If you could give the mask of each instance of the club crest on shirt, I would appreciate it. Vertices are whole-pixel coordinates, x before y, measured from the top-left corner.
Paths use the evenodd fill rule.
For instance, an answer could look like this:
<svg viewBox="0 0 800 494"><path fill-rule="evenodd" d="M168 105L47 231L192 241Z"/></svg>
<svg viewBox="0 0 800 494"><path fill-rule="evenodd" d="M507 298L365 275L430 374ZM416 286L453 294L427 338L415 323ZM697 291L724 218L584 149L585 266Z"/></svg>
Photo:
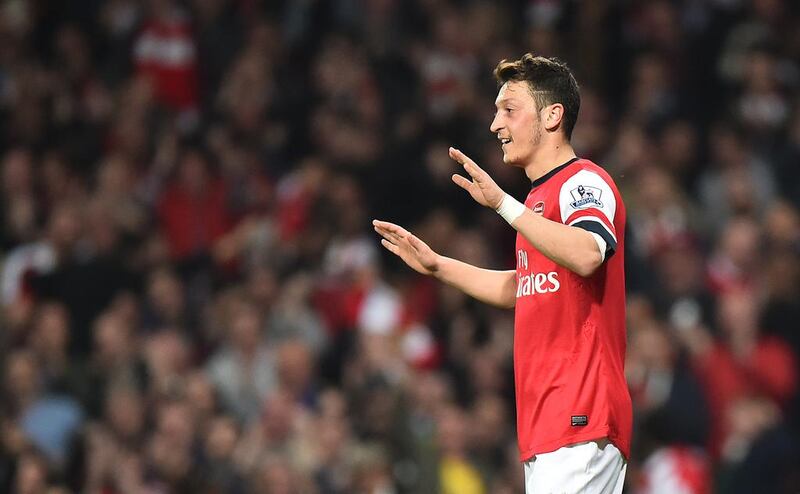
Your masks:
<svg viewBox="0 0 800 494"><path fill-rule="evenodd" d="M544 201L539 201L533 205L532 210L535 213L539 214L543 214L544 209L545 205Z"/></svg>
<svg viewBox="0 0 800 494"><path fill-rule="evenodd" d="M569 192L574 200L570 204L571 207L575 209L579 209L587 207L595 207L602 208L604 204L599 200L602 194L602 190L598 188L590 186L579 185L579 186Z"/></svg>

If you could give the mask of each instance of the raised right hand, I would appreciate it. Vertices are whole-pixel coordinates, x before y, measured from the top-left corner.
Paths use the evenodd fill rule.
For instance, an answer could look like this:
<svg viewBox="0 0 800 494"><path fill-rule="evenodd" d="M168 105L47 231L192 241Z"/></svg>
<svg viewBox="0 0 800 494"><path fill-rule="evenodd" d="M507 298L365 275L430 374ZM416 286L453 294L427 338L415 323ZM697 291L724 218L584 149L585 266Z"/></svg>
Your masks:
<svg viewBox="0 0 800 494"><path fill-rule="evenodd" d="M399 257L410 267L421 274L430 275L434 274L438 269L439 255L435 252L425 243L414 235L398 225L388 222L377 220L373 220L373 224L375 231L383 237L381 243L385 248Z"/></svg>

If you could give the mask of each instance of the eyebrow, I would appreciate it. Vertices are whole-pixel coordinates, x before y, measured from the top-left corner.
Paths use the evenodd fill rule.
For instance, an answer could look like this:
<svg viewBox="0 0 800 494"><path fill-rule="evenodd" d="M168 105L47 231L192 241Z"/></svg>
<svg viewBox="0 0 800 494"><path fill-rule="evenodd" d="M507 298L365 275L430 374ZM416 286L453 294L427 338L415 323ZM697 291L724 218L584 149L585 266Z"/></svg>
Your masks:
<svg viewBox="0 0 800 494"><path fill-rule="evenodd" d="M495 102L495 107L499 107L504 104L511 102L516 103L518 102L515 98L511 97L507 98L504 98Z"/></svg>

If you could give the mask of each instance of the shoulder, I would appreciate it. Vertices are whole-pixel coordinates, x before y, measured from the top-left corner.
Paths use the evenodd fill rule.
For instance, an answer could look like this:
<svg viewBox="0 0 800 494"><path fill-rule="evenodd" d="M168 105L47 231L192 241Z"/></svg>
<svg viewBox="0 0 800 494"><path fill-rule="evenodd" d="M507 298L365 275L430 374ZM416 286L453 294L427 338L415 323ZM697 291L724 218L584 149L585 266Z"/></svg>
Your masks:
<svg viewBox="0 0 800 494"><path fill-rule="evenodd" d="M570 180L582 179L597 180L604 182L609 186L616 189L616 185L613 179L607 171L601 166L588 159L579 159L575 164L576 166L572 167L571 172L565 179L565 181Z"/></svg>
<svg viewBox="0 0 800 494"><path fill-rule="evenodd" d="M613 180L605 170L597 165L587 160L580 160L569 172L564 174L559 182L558 186L561 195L573 196L573 198L592 196L598 199L600 194L613 195L618 191Z"/></svg>
<svg viewBox="0 0 800 494"><path fill-rule="evenodd" d="M563 199L579 200L591 197L599 200L602 195L608 201L619 202L619 191L614 181L607 171L590 160L581 159L562 176L557 185L559 196Z"/></svg>

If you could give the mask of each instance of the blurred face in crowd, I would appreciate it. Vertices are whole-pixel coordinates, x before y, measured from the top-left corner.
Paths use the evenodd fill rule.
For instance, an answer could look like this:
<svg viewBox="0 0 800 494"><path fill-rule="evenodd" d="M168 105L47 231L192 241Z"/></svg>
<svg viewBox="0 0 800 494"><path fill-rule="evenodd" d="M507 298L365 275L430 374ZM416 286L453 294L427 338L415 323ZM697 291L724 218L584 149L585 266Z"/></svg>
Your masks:
<svg viewBox="0 0 800 494"><path fill-rule="evenodd" d="M5 381L5 388L11 397L19 404L28 400L36 393L38 375L37 377L36 363L32 355L25 351L18 351L9 356L6 364Z"/></svg>
<svg viewBox="0 0 800 494"><path fill-rule="evenodd" d="M290 464L284 459L277 456L274 456L265 461L258 471L258 479L263 489L260 491L270 494L286 494L291 493L296 486L295 478L293 480L293 471Z"/></svg>
<svg viewBox="0 0 800 494"><path fill-rule="evenodd" d="M67 203L57 205L54 209L49 219L48 229L50 238L57 250L66 252L77 242L81 234L81 217L80 212L74 204Z"/></svg>
<svg viewBox="0 0 800 494"><path fill-rule="evenodd" d="M133 389L117 388L111 391L106 402L106 415L107 419L115 433L124 438L133 438L140 434L144 425L144 404L142 396Z"/></svg>
<svg viewBox="0 0 800 494"><path fill-rule="evenodd" d="M288 341L280 346L278 353L278 372L281 383L286 389L296 393L301 393L308 386L312 376L314 363L312 354L307 346L301 341Z"/></svg>
<svg viewBox="0 0 800 494"><path fill-rule="evenodd" d="M230 332L231 343L242 352L249 353L258 347L260 341L261 325L261 321L259 315L253 307L244 304L235 310L237 311L232 316Z"/></svg>
<svg viewBox="0 0 800 494"><path fill-rule="evenodd" d="M448 407L442 411L438 418L437 425L437 441L444 455L450 455L459 456L464 453L467 447L467 432L469 429L469 424L466 416L457 407Z"/></svg>
<svg viewBox="0 0 800 494"><path fill-rule="evenodd" d="M542 138L542 125L540 114L537 110L535 101L526 82L508 81L500 89L495 103L497 111L489 129L496 134L501 143L504 163L522 167L531 160Z"/></svg>
<svg viewBox="0 0 800 494"><path fill-rule="evenodd" d="M129 328L123 320L114 314L108 313L101 316L95 324L94 335L96 353L101 362L108 364L113 364L122 361L128 354L130 350L130 333Z"/></svg>
<svg viewBox="0 0 800 494"><path fill-rule="evenodd" d="M279 444L287 440L292 432L293 416L293 405L292 398L287 393L278 391L268 397L264 404L264 408L262 418L262 424L264 436L270 441Z"/></svg>
<svg viewBox="0 0 800 494"><path fill-rule="evenodd" d="M207 376L202 372L198 371L191 374L187 379L186 386L187 400L197 420L199 421L212 414L216 406L216 400L213 387Z"/></svg>
<svg viewBox="0 0 800 494"><path fill-rule="evenodd" d="M317 446L319 449L319 454L324 462L334 461L342 454L348 438L347 421L339 419L320 419L317 424L316 436Z"/></svg>
<svg viewBox="0 0 800 494"><path fill-rule="evenodd" d="M758 329L758 303L752 293L742 290L724 293L719 299L718 310L718 323L725 334L732 339L745 339L756 336Z"/></svg>
<svg viewBox="0 0 800 494"><path fill-rule="evenodd" d="M631 338L630 349L631 359L637 359L639 363L649 369L655 369L661 371L671 371L673 367L675 355L673 345L668 335L662 326L655 321L640 325L632 334Z"/></svg>
<svg viewBox="0 0 800 494"><path fill-rule="evenodd" d="M19 149L10 151L4 156L2 167L2 188L8 195L30 193L33 183L32 160L30 153Z"/></svg>
<svg viewBox="0 0 800 494"><path fill-rule="evenodd" d="M231 418L222 416L214 419L211 423L205 439L206 454L217 461L229 458L233 454L238 438L238 431L235 423Z"/></svg>
<svg viewBox="0 0 800 494"><path fill-rule="evenodd" d="M479 447L486 448L494 446L501 446L504 440L503 435L498 432L503 430L507 420L505 406L501 398L497 395L486 394L482 396L477 400L472 413L473 426L470 432L473 440Z"/></svg>
<svg viewBox="0 0 800 494"><path fill-rule="evenodd" d="M724 256L730 259L735 265L741 269L746 269L751 267L759 258L759 250L761 246L761 232L760 227L754 220L746 218L739 218L730 221L726 226L725 230L722 234L720 241L720 246Z"/></svg>
<svg viewBox="0 0 800 494"><path fill-rule="evenodd" d="M157 432L161 435L171 444L178 447L190 445L194 432L194 422L192 418L191 412L187 404L183 402L173 402L165 405L158 411L157 424Z"/></svg>
<svg viewBox="0 0 800 494"><path fill-rule="evenodd" d="M198 196L204 193L208 180L208 175L207 164L202 154L194 150L189 150L181 159L178 171L178 179L183 189L190 194Z"/></svg>
<svg viewBox="0 0 800 494"><path fill-rule="evenodd" d="M779 422L780 418L780 412L774 403L764 398L750 397L743 397L731 403L726 411L726 418L730 426L730 434L738 436L743 439L753 440L765 430Z"/></svg>
<svg viewBox="0 0 800 494"><path fill-rule="evenodd" d="M34 455L26 455L20 459L17 467L16 482L14 491L23 494L35 494L45 492L47 485L47 467L44 461L40 458Z"/></svg>
<svg viewBox="0 0 800 494"><path fill-rule="evenodd" d="M150 276L148 287L148 300L161 317L169 321L174 321L179 319L183 312L184 304L184 300L183 287L180 280L173 272L168 269L158 269Z"/></svg>
<svg viewBox="0 0 800 494"><path fill-rule="evenodd" d="M334 388L329 388L321 393L319 399L319 413L322 418L331 420L344 419L347 414L347 404L346 399L342 392Z"/></svg>
<svg viewBox="0 0 800 494"><path fill-rule="evenodd" d="M62 354L66 349L69 333L68 316L64 307L59 304L51 303L43 305L38 314L35 322L34 333L34 346L40 355L53 356Z"/></svg>
<svg viewBox="0 0 800 494"><path fill-rule="evenodd" d="M747 160L747 154L745 144L733 130L721 124L712 130L710 140L710 149L714 162L719 166L730 168L742 165Z"/></svg>
<svg viewBox="0 0 800 494"><path fill-rule="evenodd" d="M673 248L666 249L659 255L658 269L664 284L665 290L672 295L678 295L691 294L701 289L702 281L703 260L697 249L690 245L678 245Z"/></svg>

